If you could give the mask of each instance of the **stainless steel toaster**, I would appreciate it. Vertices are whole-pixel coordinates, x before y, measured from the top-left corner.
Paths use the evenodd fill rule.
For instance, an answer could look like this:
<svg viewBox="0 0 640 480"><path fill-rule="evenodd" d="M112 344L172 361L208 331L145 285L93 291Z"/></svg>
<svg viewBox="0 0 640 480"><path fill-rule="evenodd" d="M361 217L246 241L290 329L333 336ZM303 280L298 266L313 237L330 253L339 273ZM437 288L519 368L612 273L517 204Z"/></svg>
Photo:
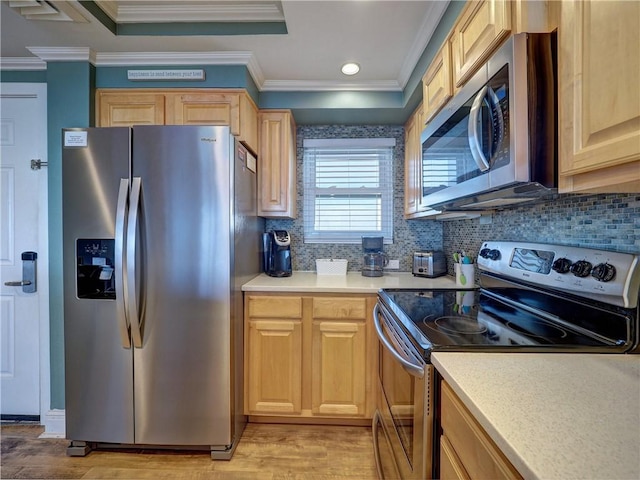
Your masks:
<svg viewBox="0 0 640 480"><path fill-rule="evenodd" d="M446 261L444 253L441 251L420 251L418 252L414 252L413 259L413 267L412 272L414 276L429 277L429 278L441 276L447 273Z"/></svg>

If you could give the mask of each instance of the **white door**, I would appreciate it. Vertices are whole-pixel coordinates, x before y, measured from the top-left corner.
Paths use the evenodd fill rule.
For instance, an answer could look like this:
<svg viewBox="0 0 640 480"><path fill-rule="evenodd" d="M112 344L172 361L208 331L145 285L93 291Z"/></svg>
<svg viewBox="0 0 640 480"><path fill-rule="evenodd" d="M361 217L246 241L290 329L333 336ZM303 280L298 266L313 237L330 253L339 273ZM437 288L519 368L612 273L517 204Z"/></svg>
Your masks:
<svg viewBox="0 0 640 480"><path fill-rule="evenodd" d="M42 347L49 338L43 338L43 331L48 332L47 178L47 168L31 169L31 159L47 161L46 84L19 84L3 83L0 90L1 144L0 165L0 345L1 409L2 416L41 416L41 367L42 355L48 355L48 347L42 352ZM24 293L21 286L6 286L6 282L20 282L23 278L21 254L26 251L37 252L36 293Z"/></svg>

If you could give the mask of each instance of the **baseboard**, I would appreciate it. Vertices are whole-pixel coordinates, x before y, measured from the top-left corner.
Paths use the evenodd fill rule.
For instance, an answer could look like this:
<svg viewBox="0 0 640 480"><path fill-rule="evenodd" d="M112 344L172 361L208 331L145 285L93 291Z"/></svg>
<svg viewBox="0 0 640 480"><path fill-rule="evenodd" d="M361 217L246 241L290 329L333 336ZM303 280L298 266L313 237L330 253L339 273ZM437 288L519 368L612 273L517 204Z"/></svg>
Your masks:
<svg viewBox="0 0 640 480"><path fill-rule="evenodd" d="M57 409L53 410L49 410L41 420L45 430L40 436L40 438L65 438L65 410Z"/></svg>
<svg viewBox="0 0 640 480"><path fill-rule="evenodd" d="M40 423L40 415L22 415L4 414L0 414L0 420L4 423Z"/></svg>

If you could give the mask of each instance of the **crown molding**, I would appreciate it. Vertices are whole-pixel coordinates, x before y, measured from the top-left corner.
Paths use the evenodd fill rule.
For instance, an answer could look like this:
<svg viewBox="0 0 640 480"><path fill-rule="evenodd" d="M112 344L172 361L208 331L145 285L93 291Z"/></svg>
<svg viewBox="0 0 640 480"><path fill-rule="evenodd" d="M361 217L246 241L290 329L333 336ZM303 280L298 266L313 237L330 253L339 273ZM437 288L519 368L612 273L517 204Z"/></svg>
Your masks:
<svg viewBox="0 0 640 480"><path fill-rule="evenodd" d="M30 52L46 62L51 61L87 61L94 64L96 58L95 53L89 47L26 47Z"/></svg>
<svg viewBox="0 0 640 480"><path fill-rule="evenodd" d="M430 2L426 13L413 44L406 56L398 76L398 82L403 89L406 85L421 56L425 50L429 42L436 27L442 18L451 1L440 1Z"/></svg>
<svg viewBox="0 0 640 480"><path fill-rule="evenodd" d="M272 0L221 2L206 2L190 0L183 0L179 2L151 2L147 5L143 2L132 2L128 3L111 0L95 0L94 3L108 15L111 19L120 24L127 23L183 22L284 22L284 16L281 1Z"/></svg>
<svg viewBox="0 0 640 480"><path fill-rule="evenodd" d="M310 81L277 80L265 80L262 85L261 91L389 91L398 92L403 90L397 81L376 81L355 83L355 82Z"/></svg>
<svg viewBox="0 0 640 480"><path fill-rule="evenodd" d="M37 58L29 57L0 57L0 70L35 71L46 70L47 63Z"/></svg>
<svg viewBox="0 0 640 480"><path fill-rule="evenodd" d="M237 51L235 52L102 52L96 54L96 66L138 66L165 65L169 66L176 65L247 65L251 60L253 56L253 52Z"/></svg>

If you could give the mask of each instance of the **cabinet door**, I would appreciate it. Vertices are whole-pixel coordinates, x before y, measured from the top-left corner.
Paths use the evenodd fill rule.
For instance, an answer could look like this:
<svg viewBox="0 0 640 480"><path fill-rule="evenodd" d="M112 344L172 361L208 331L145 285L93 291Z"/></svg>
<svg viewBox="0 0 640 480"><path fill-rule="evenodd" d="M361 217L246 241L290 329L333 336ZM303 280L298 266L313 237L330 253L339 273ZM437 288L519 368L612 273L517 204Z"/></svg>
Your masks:
<svg viewBox="0 0 640 480"><path fill-rule="evenodd" d="M160 93L137 93L115 92L98 92L96 101L97 105L97 115L98 117L97 126L101 127L120 126L147 125L163 125L165 121L165 96Z"/></svg>
<svg viewBox="0 0 640 480"><path fill-rule="evenodd" d="M483 0L468 2L455 27L453 43L454 47L453 55L454 63L454 83L458 88L472 75L498 45L508 36L511 26L511 6L509 0Z"/></svg>
<svg viewBox="0 0 640 480"><path fill-rule="evenodd" d="M302 317L303 313L302 298L298 296L266 295L246 295L245 300L245 385L245 414L257 414L300 415L302 408Z"/></svg>
<svg viewBox="0 0 640 480"><path fill-rule="evenodd" d="M637 49L640 44L640 1L576 1L562 2L559 47L559 122L560 126L559 145L559 188L561 192L640 192L640 56Z"/></svg>
<svg viewBox="0 0 640 480"><path fill-rule="evenodd" d="M168 95L167 100L168 105L167 124L184 125L229 125L233 134L238 135L240 130L239 125L239 94L209 93L178 93Z"/></svg>
<svg viewBox="0 0 640 480"><path fill-rule="evenodd" d="M471 478L510 479L518 479L522 478L514 467L494 443L453 391L447 383L443 382L441 392L441 423L443 432L464 469Z"/></svg>
<svg viewBox="0 0 640 480"><path fill-rule="evenodd" d="M257 154L259 145L258 140L258 108L250 97L245 93L241 93L239 97L240 132L239 139L255 153Z"/></svg>
<svg viewBox="0 0 640 480"><path fill-rule="evenodd" d="M296 184L296 143L295 124L290 111L278 110L274 111L260 111L259 116L260 134L259 138L260 148L258 157L259 163L258 173L259 183L259 196L258 215L266 217L289 218L295 218L297 197Z"/></svg>
<svg viewBox="0 0 640 480"><path fill-rule="evenodd" d="M422 127L419 123L419 116L416 111L409 119L405 125L405 186L405 199L404 212L407 219L418 211L419 203L419 199L421 192L421 145L416 144L416 138L420 138L417 132Z"/></svg>
<svg viewBox="0 0 640 480"><path fill-rule="evenodd" d="M365 412L367 378L366 363L367 358L366 337L367 299L363 297L314 297L312 301L312 361L311 365L312 415L351 416L364 416Z"/></svg>
<svg viewBox="0 0 640 480"><path fill-rule="evenodd" d="M356 321L314 321L312 337L312 414L317 415L344 416L365 416L366 388L366 342L365 323Z"/></svg>
<svg viewBox="0 0 640 480"><path fill-rule="evenodd" d="M471 480L456 454L447 437L443 435L440 440L440 471L439 480Z"/></svg>
<svg viewBox="0 0 640 480"><path fill-rule="evenodd" d="M447 39L441 49L436 55L426 72L423 78L423 117L424 123L428 121L443 107L453 94L451 59L451 44ZM420 125L421 130L424 125Z"/></svg>
<svg viewBox="0 0 640 480"><path fill-rule="evenodd" d="M301 371L302 357L302 325L300 321L292 320L249 320L248 346L248 378L246 379L248 387L248 409L247 414L267 414L300 415L302 407L302 375Z"/></svg>

